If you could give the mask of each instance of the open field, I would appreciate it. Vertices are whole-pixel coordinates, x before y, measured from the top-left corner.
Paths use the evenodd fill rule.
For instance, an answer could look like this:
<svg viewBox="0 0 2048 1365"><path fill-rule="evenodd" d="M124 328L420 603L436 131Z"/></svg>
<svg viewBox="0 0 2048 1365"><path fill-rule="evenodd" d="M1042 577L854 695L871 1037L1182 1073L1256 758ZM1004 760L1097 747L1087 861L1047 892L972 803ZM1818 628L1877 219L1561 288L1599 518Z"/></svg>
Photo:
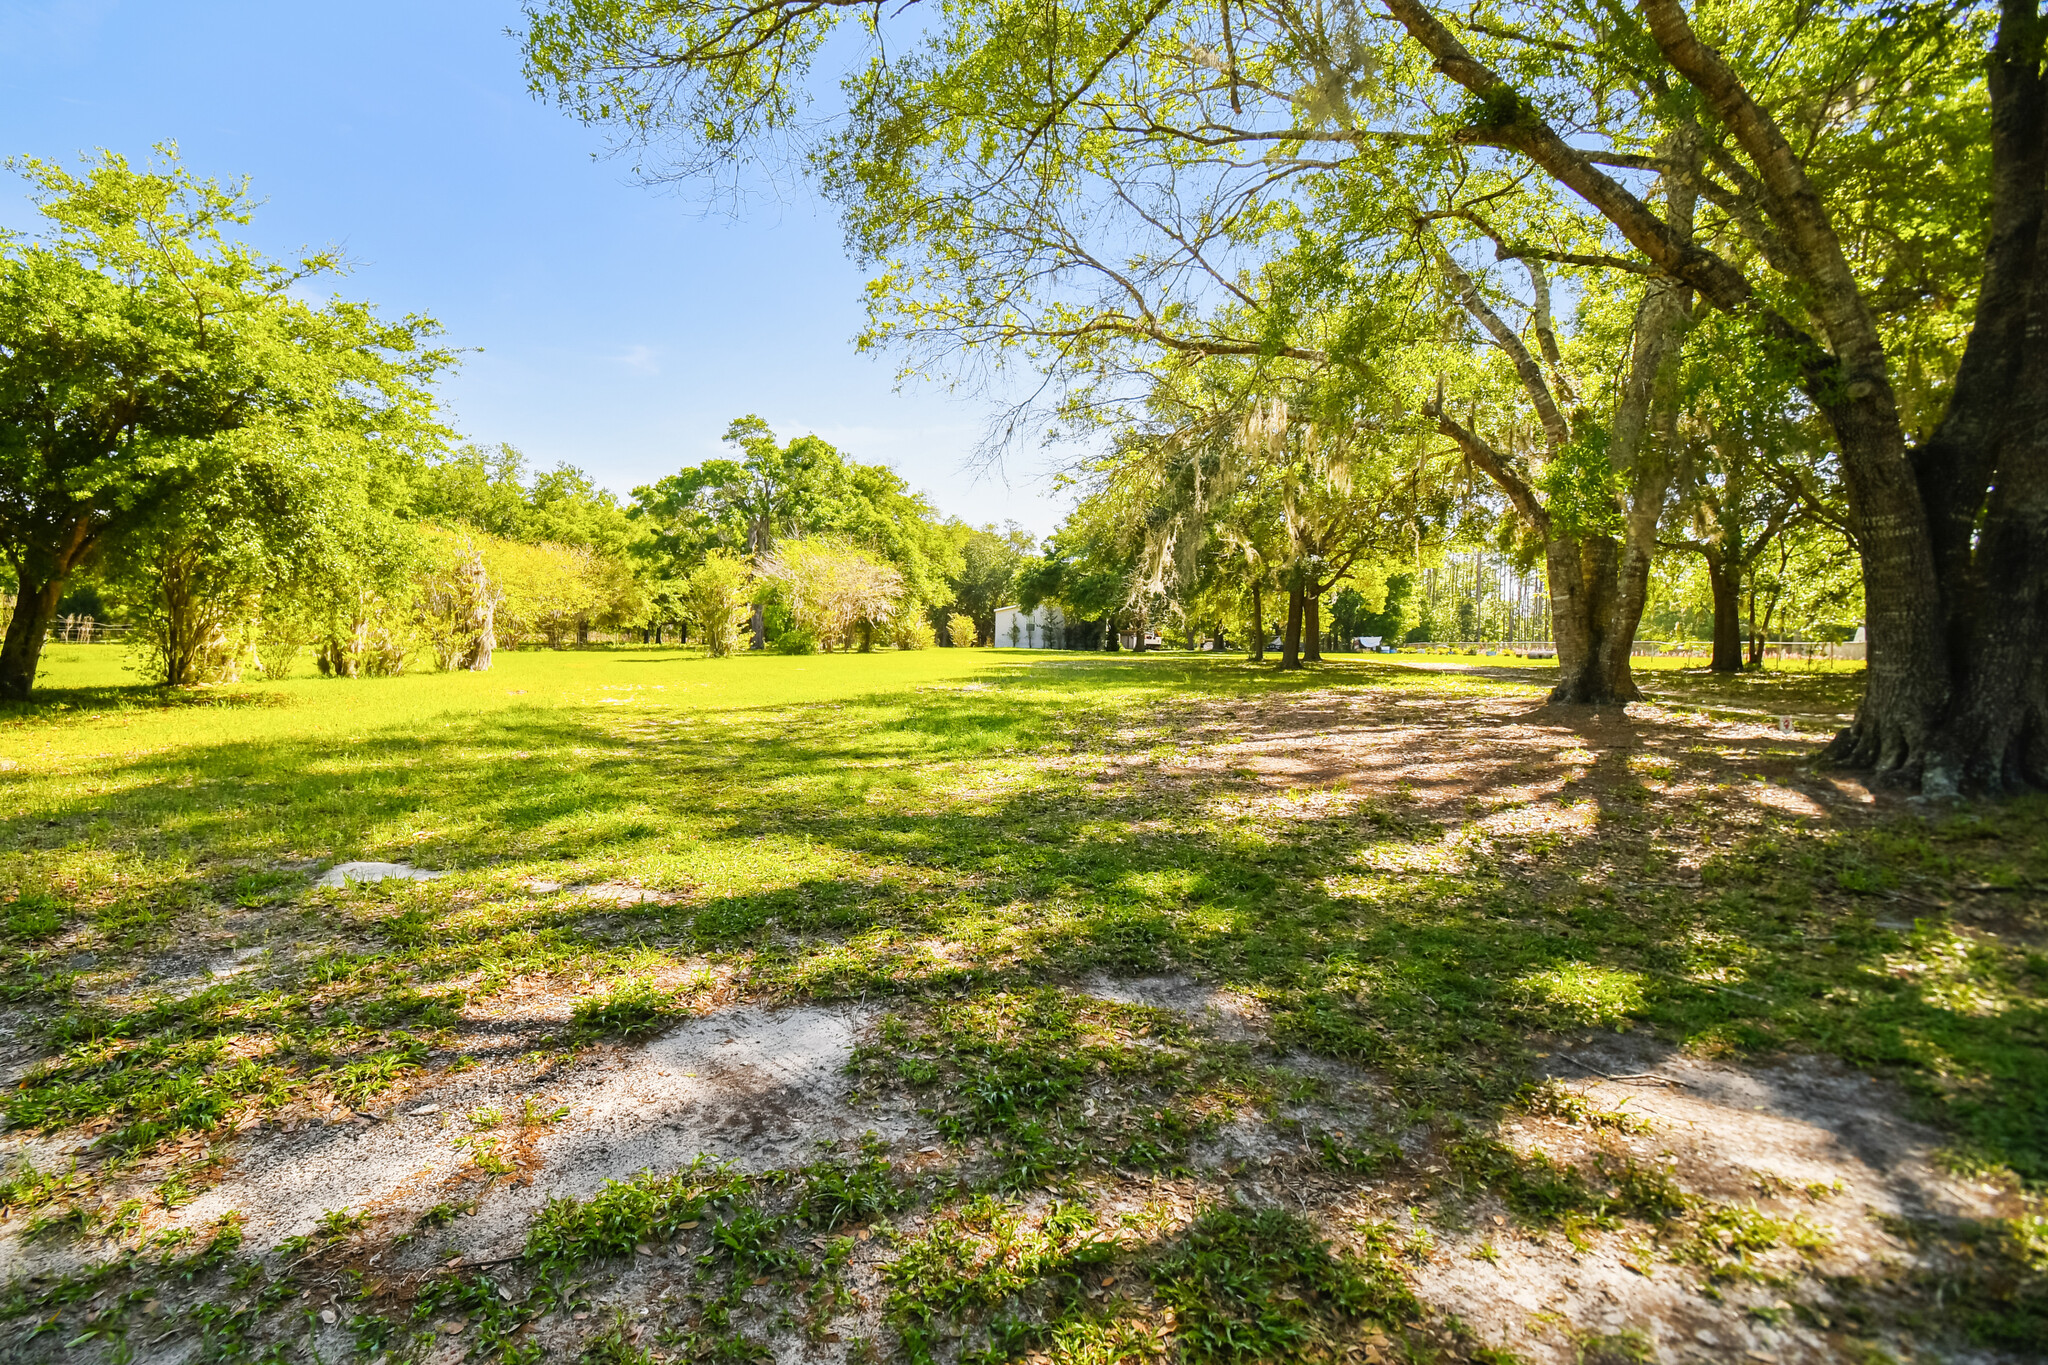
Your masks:
<svg viewBox="0 0 2048 1365"><path fill-rule="evenodd" d="M1726 678L1658 669L1627 716L1539 710L1545 665L1343 656L1294 676L1224 658L967 651L711 660L674 648L506 654L490 674L240 685L168 700L126 685L115 650L54 647L38 704L0 713L0 1105L0 1360L1337 1360L2038 1359L2048 1323L2047 803L1930 809L1810 767L1861 683L1853 670ZM342 860L403 862L447 876L323 888L314 877Z"/></svg>

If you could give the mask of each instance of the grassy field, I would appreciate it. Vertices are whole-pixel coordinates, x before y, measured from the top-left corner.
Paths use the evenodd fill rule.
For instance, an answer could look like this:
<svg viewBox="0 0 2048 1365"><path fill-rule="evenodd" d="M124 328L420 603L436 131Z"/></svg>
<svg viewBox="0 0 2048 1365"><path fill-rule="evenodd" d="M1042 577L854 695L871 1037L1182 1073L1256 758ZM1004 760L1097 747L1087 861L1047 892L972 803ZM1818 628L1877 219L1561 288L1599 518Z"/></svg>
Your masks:
<svg viewBox="0 0 2048 1365"><path fill-rule="evenodd" d="M2043 1051L2048 811L2038 800L1928 812L1809 770L1816 746L1853 706L1860 673L1839 669L1734 678L1653 669L1637 716L1534 717L1547 669L1537 662L1343 657L1291 676L1228 658L960 651L712 660L676 648L504 654L490 673L248 684L169 698L128 684L113 649L57 646L36 704L0 712L0 898L11 1163L0 1189L14 1246L71 1247L72 1268L5 1291L19 1359L69 1339L117 1358L157 1336L149 1284L183 1275L184 1307L165 1339L219 1358L300 1358L331 1332L361 1358L427 1356L436 1321L462 1320L470 1356L742 1359L793 1332L821 1351L925 1359L1184 1360L1630 1358L1645 1338L1526 1323L1526 1341L1490 1342L1429 1298L1433 1238L1468 1233L1482 1204L1532 1235L1634 1247L1717 1302L1738 1288L1846 1350L2029 1350L2048 1327L2048 1237L2034 1193L2048 1177L2048 1070ZM535 1075L737 1003L855 1002L884 1011L849 1062L860 1085L914 1103L938 1135L927 1161L869 1144L794 1169L655 1172L537 1219L514 1270L384 1282L345 1255L376 1240L358 1213L268 1259L174 1216L280 1114L370 1112L477 1060L472 1023L543 983L563 1005L518 1036ZM1551 1054L1614 1034L1736 1067L1822 1055L1871 1072L1941 1134L1945 1168L1998 1193L1998 1216L1902 1221L1887 1234L1919 1255L1890 1280L1829 1272L1821 1302L1794 1206L1710 1198L1626 1145L1630 1124L1546 1082ZM701 1239L682 1306L656 1329L591 1309L608 1258L683 1236ZM1295 1208L1245 1195L1250 1165L1204 1163L1205 1144L1246 1116L1287 1129L1327 1199ZM1157 977L1227 993L1258 1022L1234 1041L1182 1012L1109 998L1086 983ZM1183 1217L1111 1221L1109 1192L1137 1182L1191 1190ZM317 889L307 875L340 860L402 861L449 876ZM1295 1117L1341 1090L1334 1066L1373 1094L1345 1128ZM875 1229L866 1334L830 1334ZM1366 1185L1411 1207L1401 1223L1330 1211ZM1581 1159L1522 1140L1554 1123L1609 1144ZM316 1286L345 1312L281 1327ZM92 1138L66 1170L23 1143ZM255 951L262 970L210 972L205 963Z"/></svg>

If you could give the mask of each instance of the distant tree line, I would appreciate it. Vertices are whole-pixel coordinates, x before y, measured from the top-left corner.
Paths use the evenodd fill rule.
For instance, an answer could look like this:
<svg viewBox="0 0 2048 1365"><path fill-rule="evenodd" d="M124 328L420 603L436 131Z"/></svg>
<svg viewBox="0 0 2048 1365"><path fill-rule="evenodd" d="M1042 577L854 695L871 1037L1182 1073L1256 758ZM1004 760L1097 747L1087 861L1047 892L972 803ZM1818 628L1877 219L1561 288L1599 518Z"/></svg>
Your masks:
<svg viewBox="0 0 2048 1365"><path fill-rule="evenodd" d="M716 654L738 647L859 650L984 643L1031 537L943 518L887 467L851 462L815 435L780 443L759 418L741 418L726 435L736 455L683 470L621 501L572 465L535 472L514 447L465 445L439 419L433 386L457 361L431 317L384 318L368 303L309 299L345 265L332 251L272 261L235 237L255 206L247 187L194 176L163 148L161 163L143 169L105 153L79 172L35 158L9 163L30 182L46 230L0 243L0 602L8 607L0 657L0 698L28 698L53 621L82 614L125 621L142 676L168 686L285 676L309 657L323 674L357 678L421 668L487 670L497 650L531 644L561 649L627 631L652 641L692 634Z"/></svg>

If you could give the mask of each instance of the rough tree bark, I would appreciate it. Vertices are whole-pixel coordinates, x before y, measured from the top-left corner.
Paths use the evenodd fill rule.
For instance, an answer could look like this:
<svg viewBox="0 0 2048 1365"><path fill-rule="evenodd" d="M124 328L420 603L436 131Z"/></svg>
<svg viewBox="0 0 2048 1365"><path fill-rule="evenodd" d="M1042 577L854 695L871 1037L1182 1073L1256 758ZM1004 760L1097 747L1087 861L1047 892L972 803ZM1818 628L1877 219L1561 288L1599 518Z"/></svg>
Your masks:
<svg viewBox="0 0 2048 1365"><path fill-rule="evenodd" d="M26 701L30 697L42 647L63 590L63 579L53 578L38 584L21 582L14 610L9 619L4 641L0 641L0 699Z"/></svg>
<svg viewBox="0 0 2048 1365"><path fill-rule="evenodd" d="M1645 602L1656 533L1672 485L1678 398L1674 362L1692 318L1692 292L1677 281L1655 280L1646 289L1636 311L1635 340L1607 442L1609 460L1627 484L1620 541L1598 526L1600 510L1546 506L1516 461L1451 416L1441 393L1425 410L1473 462L1506 494L1516 511L1544 542L1559 676L1548 698L1551 704L1623 704L1640 699L1629 660ZM1532 326L1543 354L1542 364L1512 327L1485 301L1473 280L1448 252L1439 252L1439 262L1462 305L1511 361L1542 426L1551 459L1563 459L1576 434L1563 409L1571 397L1550 314L1548 280L1540 259L1521 257L1532 285ZM1665 187L1675 220L1690 225L1696 195L1675 177ZM1690 161L1690 146L1677 139L1675 155ZM1514 254L1506 243L1495 239L1504 259Z"/></svg>
<svg viewBox="0 0 2048 1365"><path fill-rule="evenodd" d="M1265 657L1266 637L1262 614L1261 582L1255 577L1252 583L1251 626L1252 639L1250 660L1262 663Z"/></svg>
<svg viewBox="0 0 2048 1365"><path fill-rule="evenodd" d="M1739 567L1717 548L1709 547L1701 550L1706 563L1714 611L1712 652L1709 667L1712 672L1734 673L1742 671L1742 617Z"/></svg>
<svg viewBox="0 0 2048 1365"><path fill-rule="evenodd" d="M1288 596L1288 609L1280 667L1284 670L1299 669L1302 665L1300 653L1303 611L1302 590L1298 571L1290 577Z"/></svg>
<svg viewBox="0 0 2048 1365"><path fill-rule="evenodd" d="M12 561L18 590L15 606L0 644L0 699L26 701L31 697L41 651L68 576L95 550L98 539L93 517L79 513L54 538L54 554L32 558L25 556Z"/></svg>

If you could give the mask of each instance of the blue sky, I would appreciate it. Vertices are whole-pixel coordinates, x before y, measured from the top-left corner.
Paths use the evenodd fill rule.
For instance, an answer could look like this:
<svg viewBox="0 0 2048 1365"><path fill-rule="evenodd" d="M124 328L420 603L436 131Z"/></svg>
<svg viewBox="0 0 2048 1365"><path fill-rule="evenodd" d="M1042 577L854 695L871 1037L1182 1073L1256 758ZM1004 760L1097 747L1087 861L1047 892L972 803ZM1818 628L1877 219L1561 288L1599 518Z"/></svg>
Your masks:
<svg viewBox="0 0 2048 1365"><path fill-rule="evenodd" d="M1042 535L1062 514L1031 468L1011 467L1007 484L964 468L990 413L989 401L919 380L895 390L893 358L856 356L861 275L845 257L831 212L810 200L757 204L737 221L678 194L633 184L625 162L602 159L604 139L529 97L519 71L518 6L505 0L354 0L348 4L103 0L0 0L0 119L6 152L66 158L104 146L141 160L155 141L176 140L189 169L224 177L247 174L266 203L251 231L256 244L280 256L301 245L341 244L357 266L342 290L391 312L424 311L442 320L452 344L479 349L443 390L452 423L473 440L513 442L539 467L568 460L619 492L720 452L718 437L732 417L756 411L787 437L814 430L860 460L891 464L946 511L976 522L1015 520ZM0 223L29 228L34 216L19 192L0 193Z"/></svg>

